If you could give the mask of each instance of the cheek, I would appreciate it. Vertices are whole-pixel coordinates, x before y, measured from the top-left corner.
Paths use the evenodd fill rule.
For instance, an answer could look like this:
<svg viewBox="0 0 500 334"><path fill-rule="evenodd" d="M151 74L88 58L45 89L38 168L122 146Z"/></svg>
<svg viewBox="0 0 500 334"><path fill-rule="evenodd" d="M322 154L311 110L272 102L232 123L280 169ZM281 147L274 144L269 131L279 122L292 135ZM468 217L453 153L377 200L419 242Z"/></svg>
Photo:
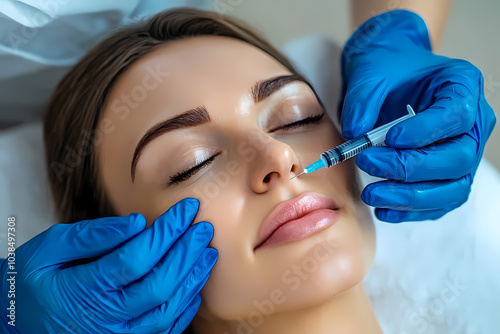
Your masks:
<svg viewBox="0 0 500 334"><path fill-rule="evenodd" d="M303 165L300 167L304 168L318 160L323 152L343 143L344 141L332 123L327 120L311 130L293 137L290 139L289 144L297 155ZM325 170L325 168L320 170ZM317 173L316 171L313 175Z"/></svg>
<svg viewBox="0 0 500 334"><path fill-rule="evenodd" d="M343 162L329 169L326 169L324 175L318 175L317 183L324 182L320 185L325 189L324 191L337 201L344 212L345 217L349 223L345 225L345 230L339 234L345 240L352 240L351 243L345 244L346 254L354 254L359 255L364 268L368 269L373 262L376 247L375 242L375 229L371 213L369 208L361 199L360 195L362 190L359 175L359 171L353 158Z"/></svg>
<svg viewBox="0 0 500 334"><path fill-rule="evenodd" d="M203 302L198 314L202 315L215 314L222 318L234 304L231 296L242 297L242 286L246 286L250 274L244 270L249 266L251 254L249 253L255 226L251 216L247 216L248 198L248 193L241 183L241 177L237 175L231 176L226 182L224 177L218 177L216 172L209 182L200 183L196 188L191 189L189 195L197 198L200 202L200 209L196 217L196 222L203 221L210 222L214 227L214 236L209 246L215 248L219 253L219 257L211 273L210 277L202 291Z"/></svg>

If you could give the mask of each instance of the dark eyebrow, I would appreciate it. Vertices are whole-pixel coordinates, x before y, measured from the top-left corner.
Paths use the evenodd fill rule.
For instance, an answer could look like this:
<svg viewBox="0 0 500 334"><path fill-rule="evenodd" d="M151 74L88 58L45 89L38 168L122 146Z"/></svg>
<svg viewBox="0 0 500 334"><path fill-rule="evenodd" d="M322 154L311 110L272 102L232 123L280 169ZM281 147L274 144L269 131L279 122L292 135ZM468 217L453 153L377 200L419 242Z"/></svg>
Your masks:
<svg viewBox="0 0 500 334"><path fill-rule="evenodd" d="M290 75L282 75L258 82L252 87L251 92L254 104L258 103L286 85L294 81L299 81L303 82L307 84L312 88L310 84L301 76L295 73Z"/></svg>
<svg viewBox="0 0 500 334"><path fill-rule="evenodd" d="M132 182L134 182L137 163L145 146L154 139L167 132L181 128L197 126L211 121L210 116L205 106L199 106L170 119L163 121L155 125L148 130L138 143L135 149L131 165L131 174ZM251 94L255 105L286 85L294 81L300 81L305 83L316 93L311 84L299 74L294 73L290 75L283 75L270 78L256 83L251 89Z"/></svg>
<svg viewBox="0 0 500 334"><path fill-rule="evenodd" d="M142 151L145 146L154 139L167 132L181 128L197 126L211 121L210 116L205 106L198 106L179 115L156 124L148 130L138 143L135 149L131 165L131 174L132 182L134 182L136 166Z"/></svg>

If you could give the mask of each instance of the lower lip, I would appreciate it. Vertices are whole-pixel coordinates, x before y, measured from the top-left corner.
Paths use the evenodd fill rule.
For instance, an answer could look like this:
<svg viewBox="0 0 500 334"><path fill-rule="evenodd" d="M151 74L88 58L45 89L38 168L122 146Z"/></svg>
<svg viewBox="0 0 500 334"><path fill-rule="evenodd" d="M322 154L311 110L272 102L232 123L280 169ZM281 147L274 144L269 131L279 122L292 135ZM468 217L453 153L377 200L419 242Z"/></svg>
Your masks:
<svg viewBox="0 0 500 334"><path fill-rule="evenodd" d="M336 210L328 209L320 209L311 212L300 218L288 222L282 225L277 229L273 233L264 243L257 248L276 246L287 243L300 240L325 229L333 225L336 221L338 214Z"/></svg>

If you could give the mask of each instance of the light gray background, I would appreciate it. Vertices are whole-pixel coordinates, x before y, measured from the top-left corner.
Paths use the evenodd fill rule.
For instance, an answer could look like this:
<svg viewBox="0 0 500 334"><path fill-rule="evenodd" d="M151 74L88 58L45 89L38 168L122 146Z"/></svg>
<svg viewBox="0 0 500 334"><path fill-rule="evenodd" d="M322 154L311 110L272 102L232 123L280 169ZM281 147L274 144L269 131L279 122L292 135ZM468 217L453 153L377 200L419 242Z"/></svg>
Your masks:
<svg viewBox="0 0 500 334"><path fill-rule="evenodd" d="M297 37L313 33L322 33L343 44L351 34L349 4L349 0L312 0L308 1L300 0L242 0L232 2L234 6L232 11L227 13L243 19L265 34L274 45L281 47L288 41ZM485 94L489 103L496 112L497 120L500 119L500 0L478 0L474 1L460 0L454 0L441 46L437 53L450 57L466 59L478 67L483 73L485 80ZM485 148L485 157L500 170L500 120L497 124Z"/></svg>

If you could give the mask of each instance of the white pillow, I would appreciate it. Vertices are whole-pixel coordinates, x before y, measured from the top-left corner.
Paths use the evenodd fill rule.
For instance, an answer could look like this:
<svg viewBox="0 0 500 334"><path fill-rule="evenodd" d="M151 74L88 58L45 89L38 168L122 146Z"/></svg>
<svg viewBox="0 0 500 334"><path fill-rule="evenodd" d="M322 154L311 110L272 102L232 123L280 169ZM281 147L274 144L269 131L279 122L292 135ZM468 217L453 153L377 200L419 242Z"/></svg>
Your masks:
<svg viewBox="0 0 500 334"><path fill-rule="evenodd" d="M54 207L46 175L41 121L17 127L0 132L0 210L2 222L0 222L0 258L5 258L7 253L6 241L7 237L7 217L12 216L16 217L16 244L19 246L55 223Z"/></svg>

